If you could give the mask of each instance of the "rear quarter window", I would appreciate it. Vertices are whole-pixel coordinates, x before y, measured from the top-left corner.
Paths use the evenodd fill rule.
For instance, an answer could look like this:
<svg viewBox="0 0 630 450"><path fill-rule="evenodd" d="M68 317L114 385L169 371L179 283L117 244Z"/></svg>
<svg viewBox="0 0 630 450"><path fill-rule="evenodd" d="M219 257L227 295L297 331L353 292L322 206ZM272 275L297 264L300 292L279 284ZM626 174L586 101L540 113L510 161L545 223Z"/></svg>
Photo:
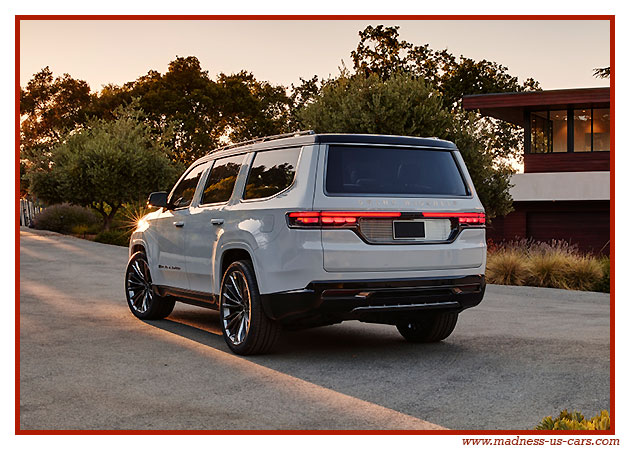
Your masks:
<svg viewBox="0 0 630 450"><path fill-rule="evenodd" d="M300 152L300 148L291 148L259 152L255 155L245 188L244 199L258 199L270 197L285 190L292 184L295 177L296 167Z"/></svg>
<svg viewBox="0 0 630 450"><path fill-rule="evenodd" d="M353 146L332 146L328 149L326 173L326 192L333 195L356 194L379 196L467 196L469 193L452 151L412 148Z"/></svg>

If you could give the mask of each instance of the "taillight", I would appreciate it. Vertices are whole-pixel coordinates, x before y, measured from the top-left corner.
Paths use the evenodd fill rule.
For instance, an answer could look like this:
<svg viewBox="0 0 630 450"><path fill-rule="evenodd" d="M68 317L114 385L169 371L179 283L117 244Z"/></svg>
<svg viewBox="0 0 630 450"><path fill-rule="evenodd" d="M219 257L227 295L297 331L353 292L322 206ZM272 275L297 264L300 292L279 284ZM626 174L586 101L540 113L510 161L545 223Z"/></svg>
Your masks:
<svg viewBox="0 0 630 450"><path fill-rule="evenodd" d="M306 228L320 228L351 227L356 225L359 218L395 218L399 217L403 214L399 212L354 212L332 211L302 211L298 212L291 212L287 214L289 227Z"/></svg>
<svg viewBox="0 0 630 450"><path fill-rule="evenodd" d="M351 228L355 227L359 219L364 218L382 218L384 219L407 218L411 219L420 217L425 218L439 218L450 219L456 221L458 225L473 226L485 226L485 213L462 213L440 212L409 213L393 212L368 211L362 212L325 211L300 211L287 213L288 223L291 228L334 228L336 227Z"/></svg>
<svg viewBox="0 0 630 450"><path fill-rule="evenodd" d="M483 226L486 222L485 213L459 213L437 212L424 212L422 217L431 218L445 218L456 219L460 225L477 226Z"/></svg>

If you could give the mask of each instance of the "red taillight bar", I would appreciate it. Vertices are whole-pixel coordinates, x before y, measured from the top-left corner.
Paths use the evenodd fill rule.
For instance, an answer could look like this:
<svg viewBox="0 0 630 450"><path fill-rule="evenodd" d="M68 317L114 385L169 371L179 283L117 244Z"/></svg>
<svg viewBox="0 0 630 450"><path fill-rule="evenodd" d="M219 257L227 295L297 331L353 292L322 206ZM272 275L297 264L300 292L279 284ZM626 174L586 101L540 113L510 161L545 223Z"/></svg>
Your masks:
<svg viewBox="0 0 630 450"><path fill-rule="evenodd" d="M360 212L351 212L329 211L322 211L321 214L322 217L336 217L340 216L351 217L369 217L376 218L374 217L383 218L390 218L399 217L403 214L400 212L376 212L372 211Z"/></svg>
<svg viewBox="0 0 630 450"><path fill-rule="evenodd" d="M362 212L354 211L300 211L288 213L288 217L289 225L297 227L309 226L313 227L322 226L330 226L355 225L359 218L398 218L402 216L402 212L374 211L366 211ZM440 218L457 219L459 224L472 225L485 225L485 213L462 213L440 212L424 212L421 217L428 218Z"/></svg>
<svg viewBox="0 0 630 450"><path fill-rule="evenodd" d="M358 218L394 218L399 217L403 214L399 212L382 212L368 211L364 212L348 211L301 211L299 212L292 212L288 214L289 221L289 225L298 227L305 226L330 226L353 225L357 223Z"/></svg>
<svg viewBox="0 0 630 450"><path fill-rule="evenodd" d="M463 224L482 225L486 223L485 213L460 213L438 212L425 212L422 217L431 218L451 218L458 219L459 224Z"/></svg>

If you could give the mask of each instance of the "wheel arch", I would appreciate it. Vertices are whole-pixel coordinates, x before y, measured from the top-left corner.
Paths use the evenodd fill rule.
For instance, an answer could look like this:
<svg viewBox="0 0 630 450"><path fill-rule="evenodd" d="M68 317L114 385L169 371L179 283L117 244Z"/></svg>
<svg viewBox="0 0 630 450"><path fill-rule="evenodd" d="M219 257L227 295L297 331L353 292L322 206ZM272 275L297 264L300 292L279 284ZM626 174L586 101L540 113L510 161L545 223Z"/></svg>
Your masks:
<svg viewBox="0 0 630 450"><path fill-rule="evenodd" d="M222 278L225 271L233 262L241 260L249 260L254 268L255 276L258 273L255 259L252 250L246 244L236 243L222 251L219 260L219 264L216 265L215 288L215 292L220 292L220 287Z"/></svg>

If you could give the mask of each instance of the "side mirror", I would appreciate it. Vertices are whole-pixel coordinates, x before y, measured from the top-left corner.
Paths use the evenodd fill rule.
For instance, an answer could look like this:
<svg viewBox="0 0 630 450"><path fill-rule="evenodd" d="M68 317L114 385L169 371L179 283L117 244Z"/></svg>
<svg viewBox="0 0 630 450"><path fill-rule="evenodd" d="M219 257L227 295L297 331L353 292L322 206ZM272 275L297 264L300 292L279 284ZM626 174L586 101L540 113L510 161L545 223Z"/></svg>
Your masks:
<svg viewBox="0 0 630 450"><path fill-rule="evenodd" d="M154 192L149 195L148 202L147 202L149 206L160 207L168 209L168 192Z"/></svg>

